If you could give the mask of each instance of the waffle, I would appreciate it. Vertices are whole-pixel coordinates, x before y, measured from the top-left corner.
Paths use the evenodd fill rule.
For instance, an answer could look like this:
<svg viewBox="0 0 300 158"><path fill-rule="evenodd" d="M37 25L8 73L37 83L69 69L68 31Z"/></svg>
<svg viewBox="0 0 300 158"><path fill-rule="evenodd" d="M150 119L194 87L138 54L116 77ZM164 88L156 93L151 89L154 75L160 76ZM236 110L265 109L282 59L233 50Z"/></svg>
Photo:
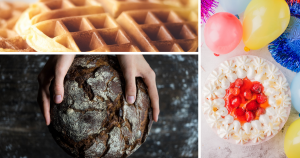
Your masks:
<svg viewBox="0 0 300 158"><path fill-rule="evenodd" d="M118 17L116 21L120 24L130 37L137 43L139 47L142 51L153 52L181 52L186 51L193 52L197 50L198 46L198 16L192 11L186 11L164 10L137 10L133 11L128 11L124 12Z"/></svg>
<svg viewBox="0 0 300 158"><path fill-rule="evenodd" d="M122 12L131 10L150 9L167 9L165 8L172 9L179 8L184 9L184 8L198 12L198 0L98 0L103 6L106 12L110 13L115 18L119 16Z"/></svg>
<svg viewBox="0 0 300 158"><path fill-rule="evenodd" d="M35 51L27 45L25 40L22 39L13 29L22 12L27 9L29 5L24 3L19 3L0 2L0 13L1 11L0 18L0 52L30 52Z"/></svg>
<svg viewBox="0 0 300 158"><path fill-rule="evenodd" d="M104 51L111 52L120 51L124 52L128 51L139 52L139 48L132 43L130 39L123 30L108 13L104 13L104 10L99 3L93 0L49 0L45 1L39 2L31 6L22 16L18 22L16 28L31 47L38 51L45 52L49 51L54 52L62 51L63 52L75 52ZM24 24L28 24L24 28Z"/></svg>

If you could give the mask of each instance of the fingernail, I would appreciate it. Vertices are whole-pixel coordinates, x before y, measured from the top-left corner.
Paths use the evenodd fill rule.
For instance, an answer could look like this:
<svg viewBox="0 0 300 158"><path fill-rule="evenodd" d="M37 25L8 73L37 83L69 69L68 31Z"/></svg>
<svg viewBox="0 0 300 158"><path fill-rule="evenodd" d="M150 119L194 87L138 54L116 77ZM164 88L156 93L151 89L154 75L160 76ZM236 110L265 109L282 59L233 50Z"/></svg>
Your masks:
<svg viewBox="0 0 300 158"><path fill-rule="evenodd" d="M60 103L61 101L61 97L62 99L61 95L56 95L54 99L55 103Z"/></svg>
<svg viewBox="0 0 300 158"><path fill-rule="evenodd" d="M134 102L134 96L129 96L127 97L127 101L129 104L133 104Z"/></svg>

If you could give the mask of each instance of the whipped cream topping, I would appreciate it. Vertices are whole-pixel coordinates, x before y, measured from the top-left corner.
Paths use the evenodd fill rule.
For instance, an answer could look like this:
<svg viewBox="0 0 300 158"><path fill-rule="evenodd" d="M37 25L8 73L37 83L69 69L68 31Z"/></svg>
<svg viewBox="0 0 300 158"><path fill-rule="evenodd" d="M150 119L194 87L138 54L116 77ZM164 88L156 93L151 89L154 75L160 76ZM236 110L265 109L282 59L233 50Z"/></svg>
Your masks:
<svg viewBox="0 0 300 158"><path fill-rule="evenodd" d="M235 82L236 78L237 80L237 75L234 73L228 73L230 74L226 74L227 78L230 82Z"/></svg>
<svg viewBox="0 0 300 158"><path fill-rule="evenodd" d="M236 58L236 66L239 68L247 70L247 69L250 64L250 59L246 56L240 56Z"/></svg>
<svg viewBox="0 0 300 158"><path fill-rule="evenodd" d="M255 68L253 66L249 66L248 70L247 71L247 78L251 80L253 80L254 79L256 75Z"/></svg>
<svg viewBox="0 0 300 158"><path fill-rule="evenodd" d="M261 122L257 120L253 120L255 121L251 121L251 123L252 127L258 130L262 130Z"/></svg>
<svg viewBox="0 0 300 158"><path fill-rule="evenodd" d="M241 125L239 121L238 120L234 120L233 123L234 132L236 132L236 133L241 129Z"/></svg>
<svg viewBox="0 0 300 158"><path fill-rule="evenodd" d="M260 70L263 69L266 64L264 59L258 57L254 57L254 58L252 62L256 70Z"/></svg>
<svg viewBox="0 0 300 158"><path fill-rule="evenodd" d="M272 135L273 134L274 135L278 133L279 128L278 124L271 122L267 124L264 126L264 134L268 135L266 136L268 137Z"/></svg>
<svg viewBox="0 0 300 158"><path fill-rule="evenodd" d="M269 96L279 95L280 93L281 92L273 88L268 87L270 88L265 88L265 94Z"/></svg>
<svg viewBox="0 0 300 158"><path fill-rule="evenodd" d="M267 108L266 109L266 114L269 116L274 116L276 113L274 107L269 107Z"/></svg>
<svg viewBox="0 0 300 158"><path fill-rule="evenodd" d="M280 97L282 101L282 106L285 107L290 107L291 103L291 97L285 94L286 95L281 95Z"/></svg>
<svg viewBox="0 0 300 158"><path fill-rule="evenodd" d="M267 73L266 73L268 78L271 79L277 79L278 77L278 75L280 75L279 69L273 64L269 65L267 67Z"/></svg>
<svg viewBox="0 0 300 158"><path fill-rule="evenodd" d="M254 78L255 82L256 81L262 82L263 76L264 78L265 71L263 70L262 72L258 73L257 74Z"/></svg>
<svg viewBox="0 0 300 158"><path fill-rule="evenodd" d="M282 91L287 91L288 89L288 84L285 78L284 78L280 76L276 82L276 83L274 87L279 90Z"/></svg>
<svg viewBox="0 0 300 158"><path fill-rule="evenodd" d="M242 79L246 77L247 76L247 72L241 68L237 68L237 76L238 78L242 78Z"/></svg>
<svg viewBox="0 0 300 158"><path fill-rule="evenodd" d="M247 123L249 122L245 123L244 122L243 128L246 133L246 134L250 134L250 131L252 127L251 123Z"/></svg>
<svg viewBox="0 0 300 158"><path fill-rule="evenodd" d="M225 105L225 100L223 99L215 99L214 102L217 106L218 107L224 107Z"/></svg>
<svg viewBox="0 0 300 158"><path fill-rule="evenodd" d="M214 94L216 90L216 87L210 83L208 84L204 87L203 91L205 98L214 98L215 96L215 94Z"/></svg>
<svg viewBox="0 0 300 158"><path fill-rule="evenodd" d="M205 114L206 113L210 114L214 112L214 109L217 109L217 107L215 103L215 101L205 99L203 106L203 110Z"/></svg>
<svg viewBox="0 0 300 158"><path fill-rule="evenodd" d="M269 106L270 105L274 107L276 107L276 98L275 100L274 96L270 96L268 99Z"/></svg>
<svg viewBox="0 0 300 158"><path fill-rule="evenodd" d="M228 115L228 110L224 107L220 107L216 113L217 113L217 115L224 116L227 116L225 115L229 116L231 115ZM226 117L225 117L225 121L226 121Z"/></svg>
<svg viewBox="0 0 300 158"><path fill-rule="evenodd" d="M224 125L219 128L221 129L217 131L219 132L217 132L220 137L222 138L229 139L231 136L233 132L233 125L224 124Z"/></svg>
<svg viewBox="0 0 300 158"><path fill-rule="evenodd" d="M218 128L220 127L223 121L223 118L219 115L212 114L214 115L209 115L208 120L207 120L210 126L213 128L215 127Z"/></svg>
<svg viewBox="0 0 300 158"><path fill-rule="evenodd" d="M230 61L226 61L222 63L221 63L220 67L223 72L223 73L227 74L228 73L233 73L234 70L235 72L235 67L236 65L234 61L232 60Z"/></svg>
<svg viewBox="0 0 300 158"><path fill-rule="evenodd" d="M285 108L283 107L279 107L275 109L275 111L274 120L279 124L284 121L285 121L285 120L288 116L287 117L287 112Z"/></svg>
<svg viewBox="0 0 300 158"><path fill-rule="evenodd" d="M223 71L217 71L215 70L210 74L209 79L211 82L211 83L216 84L218 84L219 80L225 78L225 75L221 72Z"/></svg>
<svg viewBox="0 0 300 158"><path fill-rule="evenodd" d="M220 88L222 89L219 89L215 91L215 95L219 98L223 98L226 94L226 89Z"/></svg>
<svg viewBox="0 0 300 158"><path fill-rule="evenodd" d="M229 124L233 123L234 119L233 116L229 115L225 116L225 119L223 123L225 124Z"/></svg>
<svg viewBox="0 0 300 158"><path fill-rule="evenodd" d="M248 142L249 138L249 136L250 135L246 134L246 132L241 129L237 132L235 133L234 133L233 137L236 141L236 144L241 143L239 144L244 144Z"/></svg>
<svg viewBox="0 0 300 158"><path fill-rule="evenodd" d="M268 124L270 121L270 119L268 115L264 114L265 115L260 115L259 120L260 122L264 124Z"/></svg>
<svg viewBox="0 0 300 158"><path fill-rule="evenodd" d="M226 89L228 89L230 86L230 81L228 79L224 78L221 80L221 88Z"/></svg>
<svg viewBox="0 0 300 158"><path fill-rule="evenodd" d="M254 143L262 141L264 138L265 140L264 132L262 130L254 129L250 131L252 132L251 133L250 137Z"/></svg>

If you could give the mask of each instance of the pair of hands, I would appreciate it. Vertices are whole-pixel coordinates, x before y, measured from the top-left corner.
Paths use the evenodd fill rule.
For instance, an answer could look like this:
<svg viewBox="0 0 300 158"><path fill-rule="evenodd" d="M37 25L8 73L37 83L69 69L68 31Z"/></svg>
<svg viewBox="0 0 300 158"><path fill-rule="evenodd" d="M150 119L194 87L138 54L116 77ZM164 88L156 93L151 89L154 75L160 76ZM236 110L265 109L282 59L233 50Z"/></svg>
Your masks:
<svg viewBox="0 0 300 158"><path fill-rule="evenodd" d="M50 97L53 97L53 101L57 104L61 103L63 99L64 93L64 84L63 84L65 76L75 57L75 55L56 55L50 57L50 58L38 76L39 88L37 100L42 112L45 119L46 124L49 125L51 121L50 118ZM142 55L118 55L118 60L120 65L126 82L125 93L127 102L131 104L135 102L136 96L136 88L135 77L142 77L146 85L147 85L153 111L153 119L156 123L158 121L159 109L159 99L157 90L156 86L155 75L154 71L151 68ZM49 88L52 80L53 80L54 96L50 96Z"/></svg>

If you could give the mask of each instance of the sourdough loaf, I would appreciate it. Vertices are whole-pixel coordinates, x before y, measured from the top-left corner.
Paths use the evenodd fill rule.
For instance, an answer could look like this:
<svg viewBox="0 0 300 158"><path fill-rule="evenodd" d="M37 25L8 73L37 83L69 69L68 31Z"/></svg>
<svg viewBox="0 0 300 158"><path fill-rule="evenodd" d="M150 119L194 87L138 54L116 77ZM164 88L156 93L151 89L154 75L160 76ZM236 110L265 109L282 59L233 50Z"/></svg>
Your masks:
<svg viewBox="0 0 300 158"><path fill-rule="evenodd" d="M124 90L125 88L125 81L116 57L112 56L77 56L74 60L64 80L64 96L62 104L56 104L51 101L51 106L50 110L51 122L49 129L56 142L69 154L75 157L84 157L123 158L127 157L140 147L148 135L152 124L152 110L146 86L140 77L136 79L137 92L136 96L136 100L134 104L126 103Z"/></svg>

